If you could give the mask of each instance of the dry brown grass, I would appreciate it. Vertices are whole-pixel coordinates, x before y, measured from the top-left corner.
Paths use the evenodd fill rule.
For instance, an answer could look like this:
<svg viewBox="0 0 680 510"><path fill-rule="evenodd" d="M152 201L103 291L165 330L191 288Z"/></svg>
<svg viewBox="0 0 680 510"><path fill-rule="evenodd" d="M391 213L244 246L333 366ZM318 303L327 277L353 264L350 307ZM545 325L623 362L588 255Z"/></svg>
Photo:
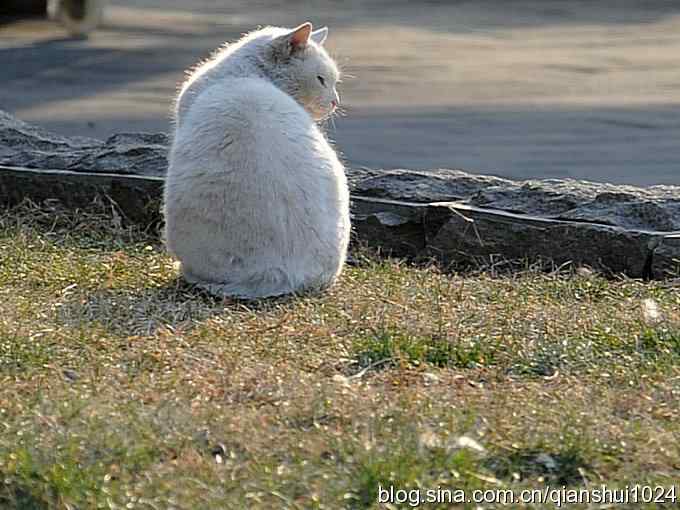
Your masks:
<svg viewBox="0 0 680 510"><path fill-rule="evenodd" d="M393 260L379 261L359 252L359 265L347 268L338 285L325 295L251 303L217 301L182 284L173 263L154 235L127 228L110 211L66 213L55 207L26 206L0 214L0 507L30 509L143 508L171 509L232 508L376 508L376 485L472 488L608 485L677 483L680 472L680 295L674 285L530 271L507 276L445 274L434 267L413 267ZM661 317L645 312L644 299L656 302ZM474 439L484 451L459 445L462 436Z"/></svg>

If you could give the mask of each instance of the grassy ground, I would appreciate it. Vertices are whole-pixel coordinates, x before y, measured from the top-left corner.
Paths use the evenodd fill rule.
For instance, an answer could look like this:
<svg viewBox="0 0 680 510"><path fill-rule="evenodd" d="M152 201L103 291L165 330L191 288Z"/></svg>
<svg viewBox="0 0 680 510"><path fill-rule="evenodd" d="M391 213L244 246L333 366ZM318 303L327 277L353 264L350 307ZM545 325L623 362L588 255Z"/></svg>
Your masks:
<svg viewBox="0 0 680 510"><path fill-rule="evenodd" d="M564 485L577 488L607 483L610 488L631 484L671 485L680 475L680 293L671 283L607 280L586 272L454 275L357 254L358 265L347 268L339 283L326 295L255 303L222 302L193 291L177 280L177 269L155 236L122 227L116 214L70 214L54 209L25 206L0 215L0 508L36 509L143 508L155 509L396 508L376 503L378 484L400 488L517 489Z"/></svg>

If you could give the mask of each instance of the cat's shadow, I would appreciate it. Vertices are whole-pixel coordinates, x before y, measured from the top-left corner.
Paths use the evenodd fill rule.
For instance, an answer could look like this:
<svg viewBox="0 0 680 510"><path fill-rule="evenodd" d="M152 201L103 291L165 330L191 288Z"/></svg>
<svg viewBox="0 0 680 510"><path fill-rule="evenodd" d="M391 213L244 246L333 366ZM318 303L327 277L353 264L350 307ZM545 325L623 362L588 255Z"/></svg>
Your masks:
<svg viewBox="0 0 680 510"><path fill-rule="evenodd" d="M147 287L142 289L114 288L103 288L86 294L75 293L65 299L61 306L57 309L57 322L76 328L103 328L109 333L116 336L145 336L152 335L162 328L174 330L189 331L212 317L232 313L256 313L289 303L294 300L294 296L272 298L256 300L216 297L178 277L160 286Z"/></svg>

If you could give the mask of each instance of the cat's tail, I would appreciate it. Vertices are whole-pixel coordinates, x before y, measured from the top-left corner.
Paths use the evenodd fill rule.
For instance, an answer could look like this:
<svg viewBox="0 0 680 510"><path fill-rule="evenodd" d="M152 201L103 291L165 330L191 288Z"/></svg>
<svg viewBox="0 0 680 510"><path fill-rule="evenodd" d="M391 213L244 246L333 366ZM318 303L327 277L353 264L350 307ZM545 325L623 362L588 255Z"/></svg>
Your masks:
<svg viewBox="0 0 680 510"><path fill-rule="evenodd" d="M304 289L292 282L286 272L278 268L271 268L266 270L248 275L238 279L238 281L222 282L207 282L194 279L185 274L186 279L198 287L217 297L228 297L240 299L256 299L280 296L302 292Z"/></svg>

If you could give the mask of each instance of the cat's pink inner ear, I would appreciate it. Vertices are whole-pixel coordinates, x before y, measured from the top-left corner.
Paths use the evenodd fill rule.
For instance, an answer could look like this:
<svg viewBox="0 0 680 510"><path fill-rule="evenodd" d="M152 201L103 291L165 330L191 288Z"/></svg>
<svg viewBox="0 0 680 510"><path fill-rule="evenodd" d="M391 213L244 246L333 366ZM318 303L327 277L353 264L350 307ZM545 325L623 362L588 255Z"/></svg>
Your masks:
<svg viewBox="0 0 680 510"><path fill-rule="evenodd" d="M309 22L305 22L293 30L290 37L291 45L294 47L303 47L307 45L312 31L312 24Z"/></svg>

